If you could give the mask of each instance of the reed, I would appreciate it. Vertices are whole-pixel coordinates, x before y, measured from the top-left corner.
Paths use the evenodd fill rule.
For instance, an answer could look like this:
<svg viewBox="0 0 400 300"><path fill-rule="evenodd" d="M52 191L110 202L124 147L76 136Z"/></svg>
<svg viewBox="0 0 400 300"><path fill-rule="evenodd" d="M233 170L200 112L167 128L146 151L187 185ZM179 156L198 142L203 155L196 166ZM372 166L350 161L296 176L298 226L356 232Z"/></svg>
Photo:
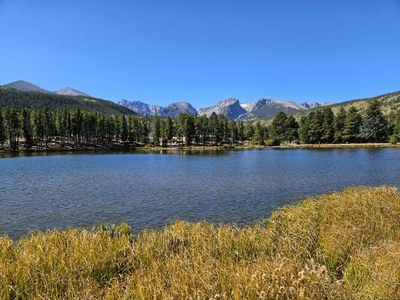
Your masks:
<svg viewBox="0 0 400 300"><path fill-rule="evenodd" d="M0 237L0 299L220 299L377 299L400 299L400 193L393 187L360 188L348 188L342 193L332 193L304 200L293 206L286 206L276 211L266 220L248 227L239 228L232 225L213 225L205 222L197 223L177 222L160 230L145 230L135 236L131 235L129 226L125 224L118 226L102 225L92 230L70 228L64 231L55 230L33 233L14 242L6 236Z"/></svg>

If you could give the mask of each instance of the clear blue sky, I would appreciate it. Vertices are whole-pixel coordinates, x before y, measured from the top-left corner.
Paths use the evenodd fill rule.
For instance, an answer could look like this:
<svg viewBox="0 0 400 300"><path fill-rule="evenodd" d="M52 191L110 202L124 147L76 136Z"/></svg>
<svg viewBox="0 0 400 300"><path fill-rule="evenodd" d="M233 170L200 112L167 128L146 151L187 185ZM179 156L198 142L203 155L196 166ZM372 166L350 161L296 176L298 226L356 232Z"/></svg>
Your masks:
<svg viewBox="0 0 400 300"><path fill-rule="evenodd" d="M0 85L22 79L51 90L69 86L98 97L116 101L122 98L162 105L177 101L189 101L196 107L205 107L225 98L234 97L244 103L263 98L300 101L340 101L400 90L400 0L337 0L333 1L265 0L139 0L135 1L65 0L0 0Z"/></svg>

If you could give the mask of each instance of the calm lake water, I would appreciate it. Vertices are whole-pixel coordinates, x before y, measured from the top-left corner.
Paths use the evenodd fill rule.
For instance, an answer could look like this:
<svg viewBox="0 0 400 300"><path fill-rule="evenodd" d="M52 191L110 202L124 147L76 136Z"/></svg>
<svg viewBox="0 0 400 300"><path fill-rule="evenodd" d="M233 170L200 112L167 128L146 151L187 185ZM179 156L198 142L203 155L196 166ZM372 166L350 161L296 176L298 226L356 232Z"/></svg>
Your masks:
<svg viewBox="0 0 400 300"><path fill-rule="evenodd" d="M159 227L179 219L194 221L206 220L215 223L228 222L240 225L249 224L269 216L271 211L286 204L294 203L300 198L359 185L394 185L400 188L400 149L328 149L324 150L257 150L188 154L70 154L7 158L0 158L0 234L7 234L14 238L24 235L31 229L64 228L69 226L88 227L104 222L113 223L127 222L136 230Z"/></svg>

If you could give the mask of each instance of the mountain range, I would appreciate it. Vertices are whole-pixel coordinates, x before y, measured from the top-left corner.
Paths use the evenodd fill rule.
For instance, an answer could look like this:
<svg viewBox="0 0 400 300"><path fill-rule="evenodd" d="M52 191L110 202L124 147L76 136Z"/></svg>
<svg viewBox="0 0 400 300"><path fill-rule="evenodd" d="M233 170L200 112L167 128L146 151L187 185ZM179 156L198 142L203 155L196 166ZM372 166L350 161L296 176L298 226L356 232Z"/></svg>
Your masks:
<svg viewBox="0 0 400 300"><path fill-rule="evenodd" d="M329 105L335 113L342 107L347 108L351 106L356 107L359 111L363 111L367 106L368 101L375 99L381 103L383 112L388 115L391 111L396 111L400 109L400 92L394 92L374 97L347 101L338 103L305 102L299 103L292 101L286 101L271 99L260 99L250 103L240 103L239 99L231 98L220 101L213 106L195 109L189 102L175 102L163 107L158 105L150 104L139 101L131 101L124 99L116 103L110 101L92 97L75 89L68 87L52 92L25 81L20 80L1 86L0 87L0 107L11 106L17 108L39 108L46 103L46 107L60 107L65 108L77 106L84 110L92 110L111 114L115 113L149 115L154 115L176 117L181 113L186 113L192 115L204 115L209 116L213 113L225 115L230 120L235 119L250 120L263 119L267 120L273 118L278 112L283 111L296 117L306 114L311 110L320 107ZM38 102L36 98L41 98Z"/></svg>
<svg viewBox="0 0 400 300"><path fill-rule="evenodd" d="M187 113L193 115L205 115L208 117L213 113L225 115L229 120L236 119L247 119L251 120L255 119L268 118L273 116L280 111L290 112L299 111L303 111L331 104L329 103L325 103L321 104L316 102L310 102L298 103L291 101L284 101L268 99L261 99L251 103L241 104L239 100L234 98L229 98L229 99L221 101L214 105L209 107L196 109L188 102L176 102L164 107L145 103L140 101L130 101L123 99L117 103L128 108L136 112L141 115L153 115L157 112L158 116L169 116L174 117L182 113Z"/></svg>
<svg viewBox="0 0 400 300"><path fill-rule="evenodd" d="M241 104L238 99L231 98L223 100L212 106L203 108L196 109L189 102L175 102L163 107L158 105L149 104L139 101L130 101L124 99L116 103L141 115L153 115L157 112L158 116L165 116L176 117L183 112L191 115L196 115L196 114L209 116L214 112L218 115L223 114L229 119L260 119L272 117L280 111L290 112L307 110L326 105L330 103L321 104L316 102L310 102L298 103L291 101L283 101L268 99L261 99L251 103ZM5 87L25 92L35 92L55 95L91 97L89 95L75 89L68 87L52 92L26 81L20 80L4 85Z"/></svg>
<svg viewBox="0 0 400 300"><path fill-rule="evenodd" d="M29 82L23 81L24 80L20 80L4 85L4 87L10 88L26 92L37 92L51 94L63 95L70 96L86 96L90 97L88 94L84 93L72 88L66 87L59 90L55 91L52 92L42 88Z"/></svg>

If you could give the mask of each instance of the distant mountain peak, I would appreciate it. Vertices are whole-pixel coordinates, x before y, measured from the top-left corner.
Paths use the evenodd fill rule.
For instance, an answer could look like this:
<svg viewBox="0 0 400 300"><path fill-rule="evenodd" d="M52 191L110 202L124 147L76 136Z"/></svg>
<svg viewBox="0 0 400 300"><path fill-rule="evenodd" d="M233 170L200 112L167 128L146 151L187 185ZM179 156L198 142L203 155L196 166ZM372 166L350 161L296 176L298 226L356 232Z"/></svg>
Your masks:
<svg viewBox="0 0 400 300"><path fill-rule="evenodd" d="M246 110L241 106L239 100L238 100L234 98L230 98L225 100L220 101L215 105L210 107L204 108L200 108L198 111L199 115L205 115L209 117L214 112L218 115L222 114L224 115L229 119L236 119L240 116L246 114Z"/></svg>
<svg viewBox="0 0 400 300"><path fill-rule="evenodd" d="M118 102L118 104L128 108L136 112L141 115L154 115L156 111L158 112L162 107L160 106L147 104L141 101L131 101L124 99L123 99Z"/></svg>
<svg viewBox="0 0 400 300"><path fill-rule="evenodd" d="M17 80L19 81L12 82L3 86L10 88L11 88L22 91L29 92L53 93L49 91L44 89L43 89L38 86L26 81L22 80Z"/></svg>
<svg viewBox="0 0 400 300"><path fill-rule="evenodd" d="M66 87L59 90L53 92L59 95L76 96L86 96L91 97L88 94L81 92L75 89L68 87Z"/></svg>
<svg viewBox="0 0 400 300"><path fill-rule="evenodd" d="M177 117L179 114L184 113L191 115L196 115L197 111L196 110L190 103L182 101L178 102L176 102L169 105L165 107L160 108L157 113L161 116L164 116Z"/></svg>

